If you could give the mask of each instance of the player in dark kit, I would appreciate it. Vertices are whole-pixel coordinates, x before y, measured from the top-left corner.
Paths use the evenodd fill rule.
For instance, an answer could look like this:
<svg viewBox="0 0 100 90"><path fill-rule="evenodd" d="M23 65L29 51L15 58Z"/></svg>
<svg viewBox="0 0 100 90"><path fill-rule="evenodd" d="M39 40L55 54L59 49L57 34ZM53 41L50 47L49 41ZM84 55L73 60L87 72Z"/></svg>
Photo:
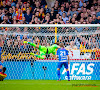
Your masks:
<svg viewBox="0 0 100 90"><path fill-rule="evenodd" d="M1 61L1 46L0 48L0 73L2 70L3 66L2 65L3 61Z"/></svg>
<svg viewBox="0 0 100 90"><path fill-rule="evenodd" d="M57 51L57 56L59 60L57 69L58 81L60 81L61 80L60 75L60 70L63 65L64 65L64 66L66 69L67 74L68 78L68 81L70 81L69 72L68 67L69 59L69 55L67 50L65 49L64 48L64 44L62 43L60 44L59 44L61 48L60 47Z"/></svg>
<svg viewBox="0 0 100 90"><path fill-rule="evenodd" d="M6 79L7 75L8 74L5 74L6 69L7 68L3 67L1 72L0 73L0 81L3 81L5 77Z"/></svg>
<svg viewBox="0 0 100 90"><path fill-rule="evenodd" d="M3 67L2 64L3 61L0 61L0 72L1 72Z"/></svg>
<svg viewBox="0 0 100 90"><path fill-rule="evenodd" d="M6 68L2 66L4 65L2 65L4 61L4 60L1 59L1 46L0 48L0 81L1 81L5 80L3 79L8 75L4 73L6 70Z"/></svg>

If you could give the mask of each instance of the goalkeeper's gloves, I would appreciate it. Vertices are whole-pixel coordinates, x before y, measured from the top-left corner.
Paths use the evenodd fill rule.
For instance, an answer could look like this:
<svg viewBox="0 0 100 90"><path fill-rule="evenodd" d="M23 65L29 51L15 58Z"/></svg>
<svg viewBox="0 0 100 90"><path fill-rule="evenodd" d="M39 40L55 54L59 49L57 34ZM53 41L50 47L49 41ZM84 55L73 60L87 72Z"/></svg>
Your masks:
<svg viewBox="0 0 100 90"><path fill-rule="evenodd" d="M23 41L23 43L29 43L27 41Z"/></svg>
<svg viewBox="0 0 100 90"><path fill-rule="evenodd" d="M23 41L23 43L31 44L31 42Z"/></svg>

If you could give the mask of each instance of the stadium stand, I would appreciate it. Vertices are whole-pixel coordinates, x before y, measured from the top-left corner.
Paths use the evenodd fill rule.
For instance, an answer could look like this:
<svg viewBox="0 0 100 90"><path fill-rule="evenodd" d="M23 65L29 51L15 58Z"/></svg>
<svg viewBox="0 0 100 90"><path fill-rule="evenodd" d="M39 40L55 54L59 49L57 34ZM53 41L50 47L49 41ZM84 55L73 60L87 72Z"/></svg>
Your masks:
<svg viewBox="0 0 100 90"><path fill-rule="evenodd" d="M50 9L48 9L47 5L45 0L0 0L0 23L3 24L32 24L30 23L37 24L44 24L44 23L48 24L55 23L64 24L68 23L73 24L79 23L80 24L95 24L100 23L100 0L56 0L55 4L53 5L55 6Z"/></svg>

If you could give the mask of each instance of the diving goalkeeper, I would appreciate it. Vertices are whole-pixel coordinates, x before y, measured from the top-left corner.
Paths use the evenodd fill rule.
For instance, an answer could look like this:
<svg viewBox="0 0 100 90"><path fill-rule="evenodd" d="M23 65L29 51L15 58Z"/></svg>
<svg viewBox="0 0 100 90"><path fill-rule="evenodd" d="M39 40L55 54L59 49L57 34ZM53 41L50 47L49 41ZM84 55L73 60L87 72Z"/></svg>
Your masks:
<svg viewBox="0 0 100 90"><path fill-rule="evenodd" d="M34 43L29 42L25 41L22 43L26 43L39 49L40 53L40 55L37 55L33 53L30 53L30 54L35 56L41 59L45 59L46 58L46 54L48 54L53 53L51 54L56 55L56 49L60 48L59 43L60 42L55 43L51 46L45 47L46 46L37 45Z"/></svg>

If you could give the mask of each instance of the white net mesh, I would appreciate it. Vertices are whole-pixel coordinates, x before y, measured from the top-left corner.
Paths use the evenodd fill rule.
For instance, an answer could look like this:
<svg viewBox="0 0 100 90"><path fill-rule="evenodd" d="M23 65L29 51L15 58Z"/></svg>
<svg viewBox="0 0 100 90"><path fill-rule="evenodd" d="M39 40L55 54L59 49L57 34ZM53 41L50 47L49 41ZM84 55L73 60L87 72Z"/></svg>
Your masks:
<svg viewBox="0 0 100 90"><path fill-rule="evenodd" d="M5 60L6 61L2 64L7 67L7 72L6 70L7 75L8 75L6 79L57 79L56 68L57 70L57 64L58 60L51 54L46 55L46 59L42 60L31 55L30 56L30 52L34 52L35 54L39 54L39 50L36 48L27 44L23 44L23 41L26 41L35 43L39 45L45 46L49 46L53 44L53 43L57 41L57 42L64 43L65 47L69 52L70 58L70 75L72 80L100 80L100 74L99 76L100 70L99 71L100 65L100 61L99 63L100 57L100 25L89 25L91 26L84 25L84 28L83 25L81 25L77 26L71 25L66 26L56 24L58 25L52 26L51 24L51 27L46 25L41 26L43 25L38 26L36 25L24 26L26 25L13 26L1 25L0 28L0 41L2 49L2 53L1 58ZM65 77L65 72L64 67L61 71L62 75L61 79L67 79L66 75ZM77 66L77 70L74 68L76 68L75 65ZM57 28L54 27L57 26ZM46 70L44 69L45 67L46 69ZM57 29L57 34L56 32Z"/></svg>

